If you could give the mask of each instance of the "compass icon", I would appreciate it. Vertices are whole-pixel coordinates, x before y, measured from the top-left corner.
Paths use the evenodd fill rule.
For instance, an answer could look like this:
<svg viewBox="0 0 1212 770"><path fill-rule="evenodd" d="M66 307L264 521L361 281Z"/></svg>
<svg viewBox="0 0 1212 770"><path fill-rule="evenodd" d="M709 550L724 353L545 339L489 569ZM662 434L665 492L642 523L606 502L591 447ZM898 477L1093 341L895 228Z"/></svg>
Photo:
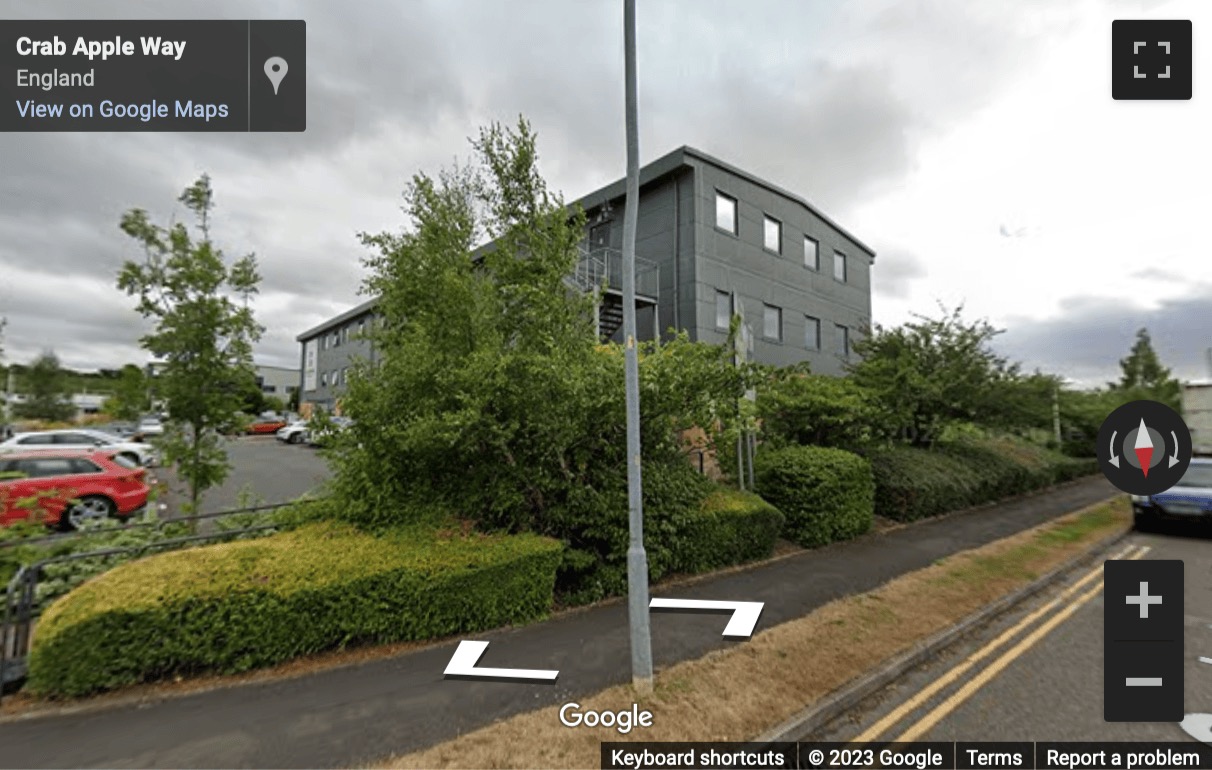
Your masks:
<svg viewBox="0 0 1212 770"><path fill-rule="evenodd" d="M1162 403L1140 399L1123 405L1111 413L1100 428L1097 449L1101 469L1108 480L1122 491L1137 495L1157 494L1170 488L1184 475L1191 458L1191 439L1189 430L1179 414Z"/></svg>

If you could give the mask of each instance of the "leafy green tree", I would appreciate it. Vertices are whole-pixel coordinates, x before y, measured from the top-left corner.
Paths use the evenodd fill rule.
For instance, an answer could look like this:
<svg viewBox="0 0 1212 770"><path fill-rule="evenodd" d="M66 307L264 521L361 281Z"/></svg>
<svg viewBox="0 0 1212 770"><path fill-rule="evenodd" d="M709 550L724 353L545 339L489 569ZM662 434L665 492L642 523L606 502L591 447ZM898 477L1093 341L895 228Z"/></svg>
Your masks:
<svg viewBox="0 0 1212 770"><path fill-rule="evenodd" d="M581 568L607 575L599 584L621 587L627 543L626 464L622 349L596 343L590 301L568 287L585 227L583 212L569 210L538 174L535 137L524 120L514 128L488 127L474 140L475 162L432 177L419 173L406 189L404 209L411 227L361 238L372 250L366 292L377 295L382 322L371 331L377 360L354 365L341 408L354 423L336 434L329 453L335 470L334 487L342 514L368 526L388 526L455 514L488 529L527 530L558 536L570 544ZM654 577L667 565L678 511L703 499L702 483L679 446L679 430L696 425L712 429L728 418L745 387L745 371L732 367L726 349L681 338L641 348L641 410L648 537ZM491 238L492 248L476 249Z"/></svg>
<svg viewBox="0 0 1212 770"><path fill-rule="evenodd" d="M113 394L103 405L103 411L117 419L125 421L137 421L150 407L149 382L142 368L134 364L126 364L116 375Z"/></svg>
<svg viewBox="0 0 1212 770"><path fill-rule="evenodd" d="M999 395L1019 377L1018 368L992 350L990 343L999 332L985 320L968 321L963 318L962 306L949 311L945 309L939 318L914 315L914 320L892 329L877 327L853 345L860 358L848 367L852 378L869 396L882 415L882 423L875 426L881 433L919 445L930 445L937 440L948 425L965 422L987 424L991 416L1001 413Z"/></svg>
<svg viewBox="0 0 1212 770"><path fill-rule="evenodd" d="M169 421L161 444L165 461L174 465L188 486L189 510L196 512L203 491L225 480L230 468L220 438L221 427L237 422L244 390L255 378L251 347L264 331L256 321L250 303L260 281L255 256L250 253L229 263L211 238L210 219L215 203L209 177L204 174L177 199L196 217L195 231L180 222L164 228L151 222L145 209L131 209L121 220L121 229L143 248L144 261L126 261L119 276L117 287L138 298L137 312L154 322L154 330L140 339L143 347L164 364L156 378L157 396L167 402Z"/></svg>
<svg viewBox="0 0 1212 770"><path fill-rule="evenodd" d="M863 388L852 378L809 374L794 367L777 371L757 389L757 404L764 439L774 445L796 444L843 448L853 448L865 443L872 437L872 427L880 422L880 414Z"/></svg>
<svg viewBox="0 0 1212 770"><path fill-rule="evenodd" d="M1172 376L1171 370L1163 366L1159 356L1154 348L1148 330L1142 327L1136 334L1136 339L1127 357L1120 359L1121 379L1111 386L1123 395L1125 401L1137 399L1146 399L1155 400L1167 404L1176 410L1180 408L1181 386L1178 380Z"/></svg>
<svg viewBox="0 0 1212 770"><path fill-rule="evenodd" d="M76 412L75 408L68 399L69 387L67 372L61 367L58 357L50 350L40 355L24 372L23 387L26 399L24 403L17 405L16 413L21 417L59 421L70 419Z"/></svg>

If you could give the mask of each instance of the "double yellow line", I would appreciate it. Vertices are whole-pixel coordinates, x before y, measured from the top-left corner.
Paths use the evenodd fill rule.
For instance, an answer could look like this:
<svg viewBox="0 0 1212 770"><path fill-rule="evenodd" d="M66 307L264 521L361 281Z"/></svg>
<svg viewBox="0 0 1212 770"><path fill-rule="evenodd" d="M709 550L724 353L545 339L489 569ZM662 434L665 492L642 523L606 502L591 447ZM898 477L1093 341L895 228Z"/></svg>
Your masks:
<svg viewBox="0 0 1212 770"><path fill-rule="evenodd" d="M1101 592L1103 587L1102 575L1103 567L1100 563L1051 600L1026 616L890 712L853 739L857 742L876 740L941 691L958 680L982 661L1034 623L1080 592L1091 582L1097 580L1094 586L1080 595L1001 655L904 732L893 740L903 742L918 740L1009 665ZM1140 559L1150 550L1147 546L1127 546L1109 559Z"/></svg>

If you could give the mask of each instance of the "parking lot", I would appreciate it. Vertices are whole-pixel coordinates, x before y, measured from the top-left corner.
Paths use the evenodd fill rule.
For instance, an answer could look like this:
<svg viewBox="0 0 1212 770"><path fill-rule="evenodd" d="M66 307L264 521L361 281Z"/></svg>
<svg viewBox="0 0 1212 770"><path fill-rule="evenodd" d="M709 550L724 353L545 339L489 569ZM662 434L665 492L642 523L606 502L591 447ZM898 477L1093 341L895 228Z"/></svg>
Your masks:
<svg viewBox="0 0 1212 770"><path fill-rule="evenodd" d="M316 449L301 445L287 445L270 436L250 436L228 440L227 448L232 469L224 484L205 492L201 508L203 513L252 505L285 502L296 498L315 488L329 478L330 473L326 462ZM159 469L157 475L170 489L162 501L167 504L166 515L180 514L178 507L187 497L184 486L170 469Z"/></svg>

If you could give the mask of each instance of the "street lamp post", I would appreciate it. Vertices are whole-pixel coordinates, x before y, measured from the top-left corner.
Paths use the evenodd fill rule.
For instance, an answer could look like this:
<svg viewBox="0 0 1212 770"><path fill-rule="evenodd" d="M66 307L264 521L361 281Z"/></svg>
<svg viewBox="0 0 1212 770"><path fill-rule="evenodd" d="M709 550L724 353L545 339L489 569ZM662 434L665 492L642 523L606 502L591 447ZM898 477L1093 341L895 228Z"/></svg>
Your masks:
<svg viewBox="0 0 1212 770"><path fill-rule="evenodd" d="M638 366L635 271L635 248L639 198L639 159L635 24L635 0L624 0L626 151L627 166L623 237L623 312L625 347L626 449L629 506L628 597L633 685L639 694L650 694L653 688L653 669L649 618L648 567L643 538L643 525Z"/></svg>

